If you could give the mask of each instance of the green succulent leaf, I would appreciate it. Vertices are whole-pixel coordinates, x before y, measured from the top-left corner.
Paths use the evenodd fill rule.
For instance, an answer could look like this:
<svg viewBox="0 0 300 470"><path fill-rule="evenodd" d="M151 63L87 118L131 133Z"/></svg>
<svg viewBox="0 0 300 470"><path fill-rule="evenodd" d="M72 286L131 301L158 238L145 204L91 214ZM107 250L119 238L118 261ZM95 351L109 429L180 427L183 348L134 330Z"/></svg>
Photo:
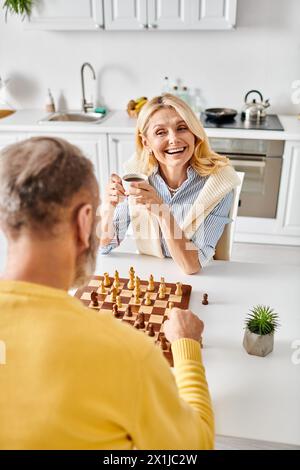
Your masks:
<svg viewBox="0 0 300 470"><path fill-rule="evenodd" d="M250 332L260 335L265 335L274 333L278 329L279 325L279 315L272 309L268 306L261 305L257 305L250 310L251 313L247 315L246 322L246 326Z"/></svg>

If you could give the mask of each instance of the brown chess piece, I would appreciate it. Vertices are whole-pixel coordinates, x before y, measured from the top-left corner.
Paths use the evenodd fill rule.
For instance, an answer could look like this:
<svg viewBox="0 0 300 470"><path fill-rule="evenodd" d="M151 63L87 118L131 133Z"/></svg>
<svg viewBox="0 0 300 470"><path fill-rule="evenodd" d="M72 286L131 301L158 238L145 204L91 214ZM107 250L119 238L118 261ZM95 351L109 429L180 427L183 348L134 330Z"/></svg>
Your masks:
<svg viewBox="0 0 300 470"><path fill-rule="evenodd" d="M113 304L112 311L113 311L113 315L117 318L119 317L118 307L117 304Z"/></svg>
<svg viewBox="0 0 300 470"><path fill-rule="evenodd" d="M153 324L148 324L148 336L153 337L155 336L154 327L153 329Z"/></svg>
<svg viewBox="0 0 300 470"><path fill-rule="evenodd" d="M160 345L162 350L167 350L168 348L167 342L165 337L164 334L161 334L160 339Z"/></svg>
<svg viewBox="0 0 300 470"><path fill-rule="evenodd" d="M127 305L126 310L125 308L125 313L127 317L132 317L132 312L131 305Z"/></svg>
<svg viewBox="0 0 300 470"><path fill-rule="evenodd" d="M99 305L98 300L98 295L96 291L92 291L90 298L91 298L92 304L95 308L96 307Z"/></svg>
<svg viewBox="0 0 300 470"><path fill-rule="evenodd" d="M204 305L208 305L209 301L208 303L208 295L206 292L204 295L203 293L203 297L202 304Z"/></svg>
<svg viewBox="0 0 300 470"><path fill-rule="evenodd" d="M141 329L145 328L145 317L143 312L142 312L140 313L139 314L137 320L139 322L139 326Z"/></svg>

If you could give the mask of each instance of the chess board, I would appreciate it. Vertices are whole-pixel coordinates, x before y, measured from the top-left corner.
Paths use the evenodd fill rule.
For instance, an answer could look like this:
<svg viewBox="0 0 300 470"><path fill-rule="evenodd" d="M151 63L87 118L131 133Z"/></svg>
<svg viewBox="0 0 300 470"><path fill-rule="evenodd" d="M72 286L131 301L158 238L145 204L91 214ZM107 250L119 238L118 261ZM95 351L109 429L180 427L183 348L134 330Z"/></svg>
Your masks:
<svg viewBox="0 0 300 470"><path fill-rule="evenodd" d="M160 282L154 281L154 291L150 292L150 297L152 305L148 306L144 305L144 297L147 290L148 281L144 280L140 280L140 305L134 304L134 297L133 290L129 290L127 286L129 279L120 277L119 282L118 294L121 298L122 306L118 310L118 320L122 321L134 326L136 320L139 313L143 312L145 320L145 328L139 330L147 334L148 328L148 324L152 323L155 335L151 339L161 348L164 355L172 367L173 365L173 359L170 344L167 340L166 345L163 349L160 340L163 334L162 329L162 324L168 317L169 310L168 306L169 302L173 302L174 306L184 309L188 309L192 286L183 284L182 287L182 295L179 296L175 295L176 283L165 283L166 287L166 291L164 299L159 299L159 288ZM101 294L99 289L100 281L104 279L103 276L93 276L85 287L81 288L76 291L75 296L80 299L84 305L95 310L113 315L112 310L114 304L110 299L110 290L114 282L114 278L110 276L111 286L106 288L107 294ZM91 299L91 294L94 290L98 293L98 306L93 306ZM128 304L131 305L132 317L126 316L125 311Z"/></svg>

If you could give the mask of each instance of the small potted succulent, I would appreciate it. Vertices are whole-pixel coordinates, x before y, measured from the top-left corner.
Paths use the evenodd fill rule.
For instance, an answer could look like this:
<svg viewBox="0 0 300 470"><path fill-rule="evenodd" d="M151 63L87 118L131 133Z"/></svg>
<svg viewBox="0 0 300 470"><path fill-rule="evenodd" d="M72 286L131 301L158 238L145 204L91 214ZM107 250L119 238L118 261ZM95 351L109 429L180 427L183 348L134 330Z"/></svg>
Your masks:
<svg viewBox="0 0 300 470"><path fill-rule="evenodd" d="M257 305L252 309L250 314L246 317L246 324L243 345L246 351L250 354L264 357L273 350L274 340L274 334L279 326L278 320L279 318L278 314L273 311L269 306Z"/></svg>

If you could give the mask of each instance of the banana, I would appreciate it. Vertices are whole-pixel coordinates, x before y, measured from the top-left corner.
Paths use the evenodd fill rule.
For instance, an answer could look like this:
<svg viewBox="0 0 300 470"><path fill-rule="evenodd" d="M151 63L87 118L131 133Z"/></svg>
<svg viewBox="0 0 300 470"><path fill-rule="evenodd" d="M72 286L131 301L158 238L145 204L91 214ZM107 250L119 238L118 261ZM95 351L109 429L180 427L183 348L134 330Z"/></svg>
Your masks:
<svg viewBox="0 0 300 470"><path fill-rule="evenodd" d="M136 104L137 104L142 101L147 100L147 97L141 97L135 100Z"/></svg>
<svg viewBox="0 0 300 470"><path fill-rule="evenodd" d="M147 99L143 99L143 100L138 102L135 107L135 109L134 107L135 111L139 111L143 106L143 105L147 103Z"/></svg>

